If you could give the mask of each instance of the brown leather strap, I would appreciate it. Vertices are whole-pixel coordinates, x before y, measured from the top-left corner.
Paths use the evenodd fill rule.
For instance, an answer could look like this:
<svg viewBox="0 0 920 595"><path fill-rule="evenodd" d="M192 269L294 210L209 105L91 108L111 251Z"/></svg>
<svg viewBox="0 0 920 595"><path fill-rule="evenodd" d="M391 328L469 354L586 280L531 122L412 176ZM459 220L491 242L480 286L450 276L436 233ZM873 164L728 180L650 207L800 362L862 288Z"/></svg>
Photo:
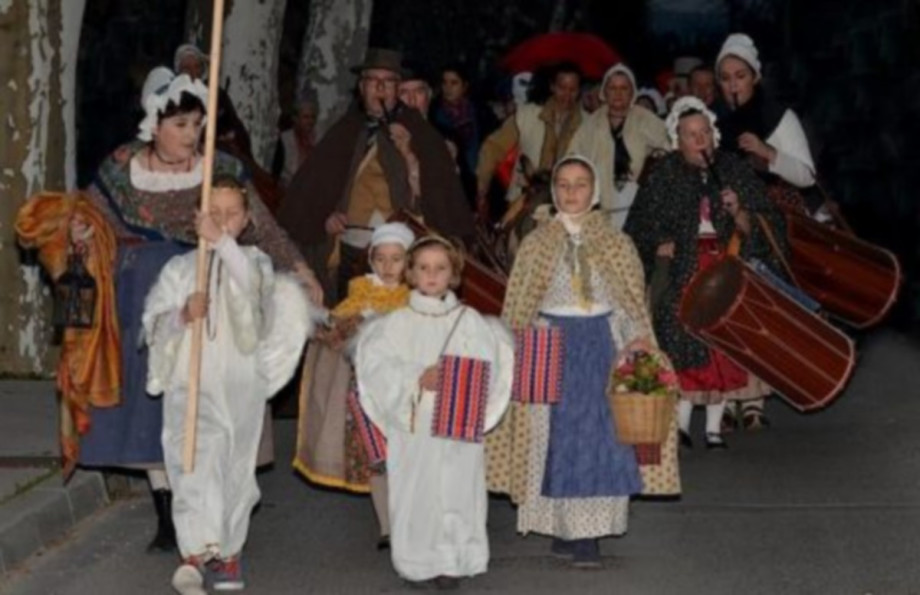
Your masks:
<svg viewBox="0 0 920 595"><path fill-rule="evenodd" d="M763 215L759 214L753 214L757 219L769 242L774 253L781 263L791 282L800 289L799 285L785 256L780 248L773 232L772 228Z"/></svg>

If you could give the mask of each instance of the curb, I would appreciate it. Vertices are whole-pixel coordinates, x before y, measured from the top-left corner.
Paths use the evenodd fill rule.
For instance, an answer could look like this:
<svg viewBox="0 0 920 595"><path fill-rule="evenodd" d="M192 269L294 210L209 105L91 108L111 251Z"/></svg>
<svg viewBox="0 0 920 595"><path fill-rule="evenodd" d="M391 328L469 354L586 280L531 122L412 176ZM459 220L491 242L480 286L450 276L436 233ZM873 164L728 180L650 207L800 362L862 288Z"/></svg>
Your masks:
<svg viewBox="0 0 920 595"><path fill-rule="evenodd" d="M78 470L66 486L62 484L60 475L56 473L0 507L0 578L4 577L17 565L41 549L47 547L62 537L78 523L110 502L105 483L101 473Z"/></svg>

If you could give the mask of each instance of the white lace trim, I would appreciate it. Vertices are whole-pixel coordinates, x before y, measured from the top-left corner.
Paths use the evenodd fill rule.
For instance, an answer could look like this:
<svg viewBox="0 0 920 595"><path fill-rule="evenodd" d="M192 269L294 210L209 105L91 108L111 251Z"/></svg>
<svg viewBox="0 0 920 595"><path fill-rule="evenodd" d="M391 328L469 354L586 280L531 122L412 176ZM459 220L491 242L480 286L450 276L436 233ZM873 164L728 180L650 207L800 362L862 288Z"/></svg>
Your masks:
<svg viewBox="0 0 920 595"><path fill-rule="evenodd" d="M164 192L184 190L200 185L203 178L202 166L203 160L199 159L197 165L189 172L156 172L146 169L140 162L140 152L132 158L130 165L130 179L132 186L139 190L150 192Z"/></svg>

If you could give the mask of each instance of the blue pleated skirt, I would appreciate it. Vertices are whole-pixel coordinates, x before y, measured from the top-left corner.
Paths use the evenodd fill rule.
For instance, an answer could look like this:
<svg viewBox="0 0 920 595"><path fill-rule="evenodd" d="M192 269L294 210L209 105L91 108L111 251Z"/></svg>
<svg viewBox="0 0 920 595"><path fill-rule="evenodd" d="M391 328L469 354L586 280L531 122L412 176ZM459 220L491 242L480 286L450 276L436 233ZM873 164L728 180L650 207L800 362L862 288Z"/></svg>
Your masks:
<svg viewBox="0 0 920 595"><path fill-rule="evenodd" d="M167 241L155 241L119 247L115 279L116 306L121 336L122 391L120 404L112 408L90 408L91 427L88 433L81 438L79 464L86 466L145 466L161 464L163 460L161 441L162 423L162 400L146 395L147 350L141 339L142 317L146 296L166 262L171 258L190 250L188 245Z"/></svg>
<svg viewBox="0 0 920 595"><path fill-rule="evenodd" d="M606 315L586 317L543 316L552 326L563 328L565 353L562 398L551 410L549 443L541 492L543 496L553 498L582 498L632 495L641 491L641 478L633 447L617 442L606 391L616 352Z"/></svg>

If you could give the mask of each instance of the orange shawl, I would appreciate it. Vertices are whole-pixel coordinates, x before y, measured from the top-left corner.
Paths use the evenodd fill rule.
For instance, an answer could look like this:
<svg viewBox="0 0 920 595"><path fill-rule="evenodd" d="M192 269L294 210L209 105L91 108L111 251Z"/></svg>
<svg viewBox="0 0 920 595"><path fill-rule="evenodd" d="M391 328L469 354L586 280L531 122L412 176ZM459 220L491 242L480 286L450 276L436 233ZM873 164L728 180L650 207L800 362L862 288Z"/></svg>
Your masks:
<svg viewBox="0 0 920 595"><path fill-rule="evenodd" d="M89 329L64 329L61 354L57 372L57 384L60 396L62 465L65 478L71 474L76 464L79 450L79 437L90 429L89 407L111 407L120 404L121 362L119 332L115 306L114 275L116 252L116 238L109 224L88 198L78 194L42 193L33 197L19 210L15 226L20 245L25 248L38 250L39 261L51 278L56 279L66 270L69 242L69 224L73 216L80 215L94 230L92 237L88 240L86 266L97 285L94 325Z"/></svg>

